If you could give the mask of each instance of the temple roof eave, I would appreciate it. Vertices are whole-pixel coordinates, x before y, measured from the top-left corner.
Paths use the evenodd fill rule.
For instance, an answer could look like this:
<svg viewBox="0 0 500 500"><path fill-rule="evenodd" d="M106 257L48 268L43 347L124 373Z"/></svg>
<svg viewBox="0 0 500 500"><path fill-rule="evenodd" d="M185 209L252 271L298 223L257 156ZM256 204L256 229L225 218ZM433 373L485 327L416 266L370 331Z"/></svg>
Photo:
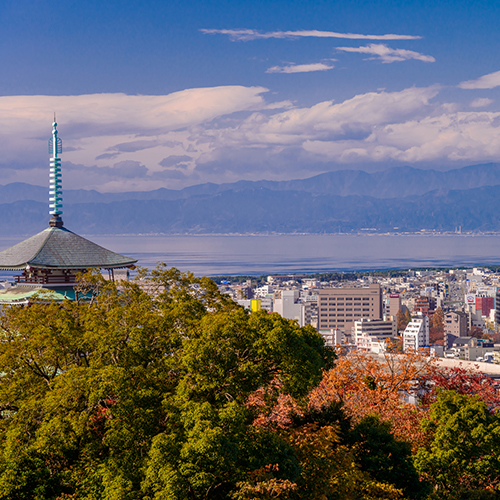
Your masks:
<svg viewBox="0 0 500 500"><path fill-rule="evenodd" d="M21 271L25 270L28 265L33 269L62 270L72 270L79 271L89 269L123 269L130 268L136 264L138 260L133 260L128 263L121 264L117 265L103 265L99 264L91 265L87 265L79 267L71 266L53 266L41 265L34 263L29 262L15 266L0 266L0 271Z"/></svg>
<svg viewBox="0 0 500 500"><path fill-rule="evenodd" d="M108 250L62 227L51 227L5 250L0 253L0 270L23 270L28 266L40 269L65 270L87 269L91 268L112 269L126 268L135 264L138 260Z"/></svg>

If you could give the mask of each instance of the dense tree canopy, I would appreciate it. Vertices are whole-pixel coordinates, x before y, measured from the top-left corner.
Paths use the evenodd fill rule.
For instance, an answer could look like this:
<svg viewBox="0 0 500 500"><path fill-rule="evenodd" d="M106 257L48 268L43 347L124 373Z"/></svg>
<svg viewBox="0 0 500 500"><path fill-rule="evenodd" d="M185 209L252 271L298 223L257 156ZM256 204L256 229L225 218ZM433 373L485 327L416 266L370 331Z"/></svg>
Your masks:
<svg viewBox="0 0 500 500"><path fill-rule="evenodd" d="M125 499L244 498L265 491L278 490L292 498L301 497L298 487L311 488L317 472L308 451L321 441L327 459L323 466L337 471L337 476L316 492L349 490L353 492L388 491L394 497L399 494L391 485L378 484L360 470L344 485L342 466L356 471L355 458L343 449L336 421L317 429L318 434L276 426L256 424L286 397L297 407L305 407L308 392L321 380L323 369L331 367L334 356L314 329L266 312L248 313L220 293L212 281L161 267L131 283L123 283L120 288L96 275L84 276L79 289L80 300L60 303L35 302L28 307L7 309L0 320L0 412L0 499ZM257 396L262 404L250 404Z"/></svg>
<svg viewBox="0 0 500 500"><path fill-rule="evenodd" d="M324 345L322 337L312 328L264 311L249 313L219 292L214 282L162 266L118 287L96 275L83 275L78 291L79 300L56 303L43 298L29 306L8 308L0 318L0 499L171 500L341 499L354 500L422 498L433 485L444 498L467 487L496 496L498 461L496 452L498 399L490 380L461 372L442 372L421 353L400 354L389 351L382 360L360 354L335 353ZM419 406L404 402L402 396L414 390L416 381L429 390ZM452 445L457 432L463 448ZM474 453L474 445L481 446L479 455Z"/></svg>
<svg viewBox="0 0 500 500"><path fill-rule="evenodd" d="M484 491L490 496L497 488L500 481L500 419L498 414L490 412L486 403L477 396L461 395L454 391L443 391L438 395L437 400L431 407L429 417L423 420L422 427L431 433L432 439L428 446L424 447L417 452L415 462L418 471L434 483L440 496L461 492Z"/></svg>

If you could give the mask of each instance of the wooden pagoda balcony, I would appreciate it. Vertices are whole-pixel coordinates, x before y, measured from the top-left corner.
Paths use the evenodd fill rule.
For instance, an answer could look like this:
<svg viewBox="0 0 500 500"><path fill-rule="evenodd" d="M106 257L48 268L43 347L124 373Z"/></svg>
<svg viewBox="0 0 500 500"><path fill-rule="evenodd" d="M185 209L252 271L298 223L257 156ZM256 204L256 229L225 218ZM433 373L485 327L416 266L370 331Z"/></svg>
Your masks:
<svg viewBox="0 0 500 500"><path fill-rule="evenodd" d="M42 274L33 274L29 275L25 273L14 277L16 283L21 284L70 284L74 284L76 281L76 277L73 273L55 274L44 273Z"/></svg>

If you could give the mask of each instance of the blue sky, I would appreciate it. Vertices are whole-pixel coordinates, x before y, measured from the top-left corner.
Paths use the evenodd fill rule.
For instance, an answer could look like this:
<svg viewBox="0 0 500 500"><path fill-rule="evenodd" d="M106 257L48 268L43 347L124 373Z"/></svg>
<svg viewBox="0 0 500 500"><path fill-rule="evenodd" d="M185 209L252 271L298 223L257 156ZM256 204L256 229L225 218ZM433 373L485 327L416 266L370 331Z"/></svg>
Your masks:
<svg viewBox="0 0 500 500"><path fill-rule="evenodd" d="M114 191L163 187L178 188L202 182L227 182L242 179L286 179L306 177L330 170L361 168L370 171L405 165L443 169L500 160L500 88L499 37L500 4L490 1L356 1L291 2L287 1L84 1L7 0L0 3L0 144L3 158L0 164L0 184L19 181L44 185L46 181L47 148L52 112L57 111L60 134L64 142L64 186Z"/></svg>

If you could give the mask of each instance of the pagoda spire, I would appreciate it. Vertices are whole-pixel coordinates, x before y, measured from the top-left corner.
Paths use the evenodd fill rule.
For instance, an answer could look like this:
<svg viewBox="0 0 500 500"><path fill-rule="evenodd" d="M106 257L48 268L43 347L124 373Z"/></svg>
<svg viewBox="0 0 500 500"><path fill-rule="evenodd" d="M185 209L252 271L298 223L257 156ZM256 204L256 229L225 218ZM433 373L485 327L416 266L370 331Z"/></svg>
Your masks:
<svg viewBox="0 0 500 500"><path fill-rule="evenodd" d="M50 181L49 200L49 213L51 217L49 221L49 226L59 228L63 226L63 222L60 216L62 215L62 201L61 166L61 160L59 156L62 152L62 141L58 136L57 126L55 112L54 117L52 136L49 140L49 154L51 155L50 162L50 172L49 177Z"/></svg>

